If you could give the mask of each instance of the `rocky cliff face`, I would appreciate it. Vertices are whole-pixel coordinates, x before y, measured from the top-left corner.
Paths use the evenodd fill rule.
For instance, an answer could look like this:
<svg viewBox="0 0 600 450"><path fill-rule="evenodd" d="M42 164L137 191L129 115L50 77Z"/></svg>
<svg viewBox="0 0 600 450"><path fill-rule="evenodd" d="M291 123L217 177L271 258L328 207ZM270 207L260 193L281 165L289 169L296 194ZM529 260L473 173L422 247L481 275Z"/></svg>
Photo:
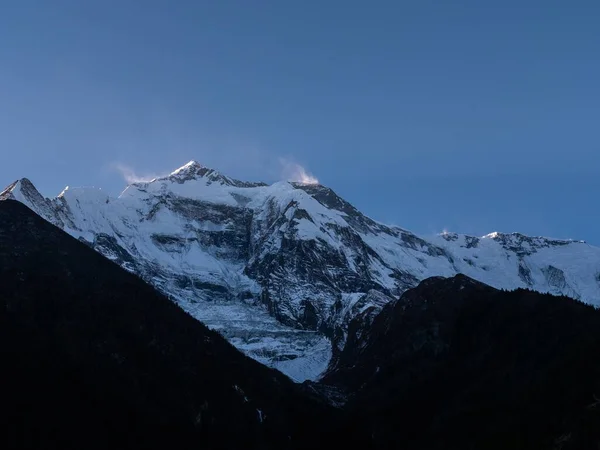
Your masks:
<svg viewBox="0 0 600 450"><path fill-rule="evenodd" d="M281 182L270 185L237 181L192 161L168 176L130 185L115 199L94 188L67 188L55 199L45 199L26 178L15 182L0 194L0 198L18 200L55 225L94 248L108 258L152 284L196 318L225 335L237 347L259 361L279 369L296 380L316 379L343 347L348 335L348 323L358 317L366 327L385 304L426 278L462 273L498 288L523 287L570 296L594 304L600 303L600 250L581 242L534 238L516 234L493 233L482 238L449 233L423 238L406 230L381 224L367 217L323 185Z"/></svg>

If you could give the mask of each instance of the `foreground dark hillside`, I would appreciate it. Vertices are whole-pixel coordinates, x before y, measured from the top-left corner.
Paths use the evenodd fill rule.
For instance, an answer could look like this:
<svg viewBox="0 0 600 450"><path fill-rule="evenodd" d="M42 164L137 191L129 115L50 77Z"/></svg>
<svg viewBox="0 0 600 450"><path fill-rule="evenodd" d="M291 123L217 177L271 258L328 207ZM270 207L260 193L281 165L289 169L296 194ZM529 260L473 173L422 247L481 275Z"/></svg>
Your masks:
<svg viewBox="0 0 600 450"><path fill-rule="evenodd" d="M0 448L35 449L192 448L259 449L352 448L453 449L600 449L600 312L575 300L527 291L502 292L463 276L428 279L383 309L370 326L359 318L350 324L346 346L320 385L294 385L288 378L248 358L136 277L39 217L20 203L8 201L0 202ZM343 411L328 406L316 393L322 391L339 402L345 393L347 401Z"/></svg>
<svg viewBox="0 0 600 450"><path fill-rule="evenodd" d="M571 299L541 294L525 290L502 292L460 275L450 279L435 278L423 281L417 288L405 293L400 300L385 307L368 331L357 329L359 322L352 325L348 343L336 367L325 378L324 382L342 387L352 395L347 405L353 426L366 426L377 448L431 449L600 449L600 311ZM362 339L355 338L362 332Z"/></svg>
<svg viewBox="0 0 600 450"><path fill-rule="evenodd" d="M306 448L320 445L327 433L335 433L338 414L323 403L307 397L286 377L244 356L217 334L209 330L143 282L44 220L19 202L0 201L0 353L2 360L0 375L0 448L45 448L103 449L114 448Z"/></svg>

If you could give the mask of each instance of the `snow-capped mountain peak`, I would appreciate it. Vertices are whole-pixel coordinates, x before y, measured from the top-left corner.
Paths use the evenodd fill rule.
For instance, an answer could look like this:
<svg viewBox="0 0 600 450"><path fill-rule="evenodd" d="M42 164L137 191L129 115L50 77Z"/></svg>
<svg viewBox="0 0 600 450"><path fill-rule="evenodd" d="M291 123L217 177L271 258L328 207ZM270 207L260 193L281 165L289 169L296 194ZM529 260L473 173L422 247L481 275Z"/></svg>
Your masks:
<svg viewBox="0 0 600 450"><path fill-rule="evenodd" d="M176 175L181 173L198 171L199 170L203 168L204 168L204 166L198 162L194 160L192 160L187 163L179 168L173 171L170 175Z"/></svg>
<svg viewBox="0 0 600 450"><path fill-rule="evenodd" d="M32 198L36 197L41 196L30 180L26 178L22 178L12 183L3 190L0 194L0 199L12 199L21 201L21 198L16 198L22 196L23 199L31 197Z"/></svg>
<svg viewBox="0 0 600 450"><path fill-rule="evenodd" d="M205 178L207 182L218 182L224 184L229 184L231 179L215 170L205 166L193 160L183 166L170 173L167 177L163 177L153 180L154 181L167 179L174 182L183 183L190 180L196 180L201 178Z"/></svg>
<svg viewBox="0 0 600 450"><path fill-rule="evenodd" d="M343 346L349 323L357 316L366 327L384 304L430 276L450 277L460 273L498 288L524 287L573 297L600 305L600 249L577 241L567 241L500 233L479 237L450 233L427 237L399 228L387 226L367 217L331 189L318 183L277 182L271 185L235 180L193 160L170 174L147 182L130 184L116 199L95 188L68 188L57 198L45 199L27 179L18 180L0 194L0 198L18 199L37 213L161 290L199 320L220 331L250 356L278 368L298 380L316 377L324 370L331 356Z"/></svg>
<svg viewBox="0 0 600 450"><path fill-rule="evenodd" d="M22 178L12 183L0 193L0 200L15 200L24 204L41 216L55 225L63 228L62 222L55 217L54 209L51 201L43 197L28 178Z"/></svg>

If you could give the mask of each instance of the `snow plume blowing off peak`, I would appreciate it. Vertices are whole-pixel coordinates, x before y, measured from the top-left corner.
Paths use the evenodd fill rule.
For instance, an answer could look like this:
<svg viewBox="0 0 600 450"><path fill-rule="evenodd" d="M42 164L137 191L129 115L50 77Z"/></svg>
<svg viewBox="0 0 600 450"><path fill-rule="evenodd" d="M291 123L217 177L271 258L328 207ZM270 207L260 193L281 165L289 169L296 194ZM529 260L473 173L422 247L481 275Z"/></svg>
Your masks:
<svg viewBox="0 0 600 450"><path fill-rule="evenodd" d="M286 159L280 159L280 163L282 167L282 175L285 180L305 184L319 184L319 180L305 169L304 167L297 163Z"/></svg>
<svg viewBox="0 0 600 450"><path fill-rule="evenodd" d="M133 184L143 182L149 182L171 175L177 175L185 173L189 171L193 171L206 167L194 160L192 160L170 173L141 173L130 166L119 162L111 163L111 168L123 177L127 184ZM287 181L310 185L319 184L319 180L302 166L290 159L279 158L280 168L280 179Z"/></svg>
<svg viewBox="0 0 600 450"><path fill-rule="evenodd" d="M120 163L113 163L112 167L116 172L120 173L128 185L129 184L144 182L148 182L153 180L163 175L151 173L147 174L141 174L137 173L134 169L124 164Z"/></svg>

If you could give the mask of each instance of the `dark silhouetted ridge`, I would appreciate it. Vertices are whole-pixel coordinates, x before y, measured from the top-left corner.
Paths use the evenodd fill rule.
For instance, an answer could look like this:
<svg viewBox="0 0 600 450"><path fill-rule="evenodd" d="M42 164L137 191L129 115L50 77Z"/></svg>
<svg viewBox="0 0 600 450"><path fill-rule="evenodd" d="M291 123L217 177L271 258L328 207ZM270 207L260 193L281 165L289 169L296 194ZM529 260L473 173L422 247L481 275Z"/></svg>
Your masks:
<svg viewBox="0 0 600 450"><path fill-rule="evenodd" d="M139 279L36 215L21 203L6 200L0 204L0 352L3 362L1 371L0 444L1 448L71 448L75 449L150 448L256 448L265 449L306 448L324 440L324 435L333 431L339 414L328 406L305 395L285 376L250 359Z"/></svg>
<svg viewBox="0 0 600 450"><path fill-rule="evenodd" d="M324 383L343 388L351 395L347 404L354 426L366 426L377 448L430 449L597 449L600 443L600 311L575 300L523 290L508 292L495 289L462 275L451 278L430 278L405 293L400 299L385 306L368 330L363 330L361 340L349 339L336 365L324 379Z"/></svg>

